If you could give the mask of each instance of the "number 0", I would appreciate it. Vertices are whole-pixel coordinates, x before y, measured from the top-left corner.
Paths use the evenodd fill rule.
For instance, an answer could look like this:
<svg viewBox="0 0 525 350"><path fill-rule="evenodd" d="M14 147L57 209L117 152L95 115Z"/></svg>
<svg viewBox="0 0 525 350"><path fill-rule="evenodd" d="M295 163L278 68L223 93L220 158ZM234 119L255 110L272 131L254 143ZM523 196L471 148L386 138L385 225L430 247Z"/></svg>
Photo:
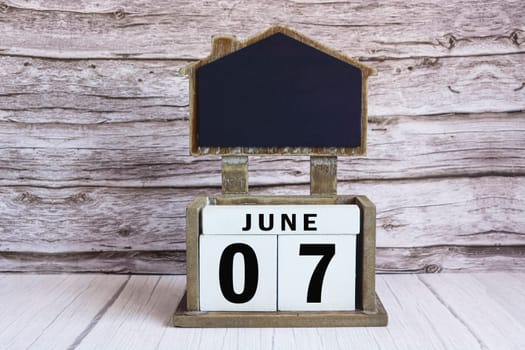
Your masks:
<svg viewBox="0 0 525 350"><path fill-rule="evenodd" d="M258 282L258 264L256 255L254 251L249 245L241 243L234 243L225 248L221 256L219 266L219 280L221 291L225 298L230 302L239 304L250 301L256 293ZM236 253L242 254L244 259L244 287L241 293L236 293L233 287L233 260Z"/></svg>
<svg viewBox="0 0 525 350"><path fill-rule="evenodd" d="M335 244L300 244L300 250L299 255L323 255L313 272L310 281L307 294L307 303L321 303L321 298L322 286L326 270L332 258L335 254Z"/></svg>

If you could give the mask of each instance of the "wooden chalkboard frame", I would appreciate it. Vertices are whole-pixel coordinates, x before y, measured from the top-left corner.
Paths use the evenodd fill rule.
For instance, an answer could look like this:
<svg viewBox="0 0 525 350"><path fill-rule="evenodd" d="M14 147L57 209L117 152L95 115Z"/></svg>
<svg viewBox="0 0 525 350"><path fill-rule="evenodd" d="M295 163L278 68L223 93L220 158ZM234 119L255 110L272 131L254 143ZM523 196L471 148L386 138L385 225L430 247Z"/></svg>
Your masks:
<svg viewBox="0 0 525 350"><path fill-rule="evenodd" d="M268 155L347 156L360 156L366 154L367 114L367 78L377 73L374 69L354 59L329 48L285 26L273 26L267 30L244 41L238 41L234 36L215 36L212 40L212 51L209 56L185 68L184 72L189 75L190 89L189 97L190 103L190 154L195 156L204 155L233 156ZM361 144L356 147L203 147L199 146L197 140L198 136L197 123L198 114L197 109L198 103L197 82L197 72L199 68L211 62L271 36L277 33L281 33L360 69L362 73L361 114Z"/></svg>

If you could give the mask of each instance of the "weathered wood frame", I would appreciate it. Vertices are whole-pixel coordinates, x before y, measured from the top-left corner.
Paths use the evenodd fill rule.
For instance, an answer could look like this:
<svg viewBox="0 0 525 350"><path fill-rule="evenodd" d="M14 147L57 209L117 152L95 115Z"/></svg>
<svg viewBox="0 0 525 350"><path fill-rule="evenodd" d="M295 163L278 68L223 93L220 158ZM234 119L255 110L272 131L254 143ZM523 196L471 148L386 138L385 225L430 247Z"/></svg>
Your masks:
<svg viewBox="0 0 525 350"><path fill-rule="evenodd" d="M233 155L237 156L258 155L300 155L323 156L358 156L366 154L367 117L367 80L370 75L376 74L375 69L325 46L320 43L284 26L273 26L267 30L244 41L238 41L234 36L215 36L212 40L212 50L209 56L185 68L184 72L189 75L190 87L189 91L190 109L190 155ZM198 147L198 137L197 122L198 114L197 71L200 67L220 58L266 38L277 33L282 33L360 69L362 73L361 134L361 144L357 147L234 147Z"/></svg>
<svg viewBox="0 0 525 350"><path fill-rule="evenodd" d="M173 318L173 325L183 327L320 327L351 326L383 326L387 324L387 314L375 292L375 268L376 210L375 205L365 196L314 195L310 196L261 196L239 195L220 195L220 196L196 198L187 209L187 236L186 240L187 248L187 293L180 303ZM358 236L357 247L356 311L287 312L201 312L199 304L199 254L200 210L207 205L242 205L244 204L272 205L283 204L293 205L310 204L322 205L327 204L357 204L361 211L361 231Z"/></svg>

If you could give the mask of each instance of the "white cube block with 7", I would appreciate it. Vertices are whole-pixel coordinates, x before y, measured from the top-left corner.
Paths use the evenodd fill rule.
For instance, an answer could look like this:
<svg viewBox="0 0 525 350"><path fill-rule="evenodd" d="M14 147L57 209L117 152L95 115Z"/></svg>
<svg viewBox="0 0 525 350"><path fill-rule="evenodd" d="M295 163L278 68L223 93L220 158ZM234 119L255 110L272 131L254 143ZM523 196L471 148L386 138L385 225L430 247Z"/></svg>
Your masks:
<svg viewBox="0 0 525 350"><path fill-rule="evenodd" d="M277 271L277 236L247 235L201 235L199 244L200 288L200 311L276 311L277 289L276 281Z"/></svg>
<svg viewBox="0 0 525 350"><path fill-rule="evenodd" d="M278 259L279 263L278 272L278 310L287 311L339 310L344 311L355 309L356 257L356 235L280 235L278 239Z"/></svg>

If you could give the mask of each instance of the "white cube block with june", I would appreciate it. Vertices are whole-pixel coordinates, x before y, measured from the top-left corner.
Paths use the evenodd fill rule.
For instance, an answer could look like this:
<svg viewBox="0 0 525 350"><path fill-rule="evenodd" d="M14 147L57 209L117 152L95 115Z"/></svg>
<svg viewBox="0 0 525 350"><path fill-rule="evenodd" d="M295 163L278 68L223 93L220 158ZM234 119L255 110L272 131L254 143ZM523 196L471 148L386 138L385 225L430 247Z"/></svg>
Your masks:
<svg viewBox="0 0 525 350"><path fill-rule="evenodd" d="M278 237L278 310L283 311L350 311L355 309L356 257L356 235L350 234L348 235L282 235Z"/></svg>
<svg viewBox="0 0 525 350"><path fill-rule="evenodd" d="M358 205L347 205L208 205L202 209L202 234L275 234L298 233L315 234L319 233L342 234L351 234L358 233L360 229L360 213Z"/></svg>
<svg viewBox="0 0 525 350"><path fill-rule="evenodd" d="M247 235L201 235L199 241L200 249L199 253L200 271L200 311L276 311L277 289L276 279L277 273L277 236Z"/></svg>

